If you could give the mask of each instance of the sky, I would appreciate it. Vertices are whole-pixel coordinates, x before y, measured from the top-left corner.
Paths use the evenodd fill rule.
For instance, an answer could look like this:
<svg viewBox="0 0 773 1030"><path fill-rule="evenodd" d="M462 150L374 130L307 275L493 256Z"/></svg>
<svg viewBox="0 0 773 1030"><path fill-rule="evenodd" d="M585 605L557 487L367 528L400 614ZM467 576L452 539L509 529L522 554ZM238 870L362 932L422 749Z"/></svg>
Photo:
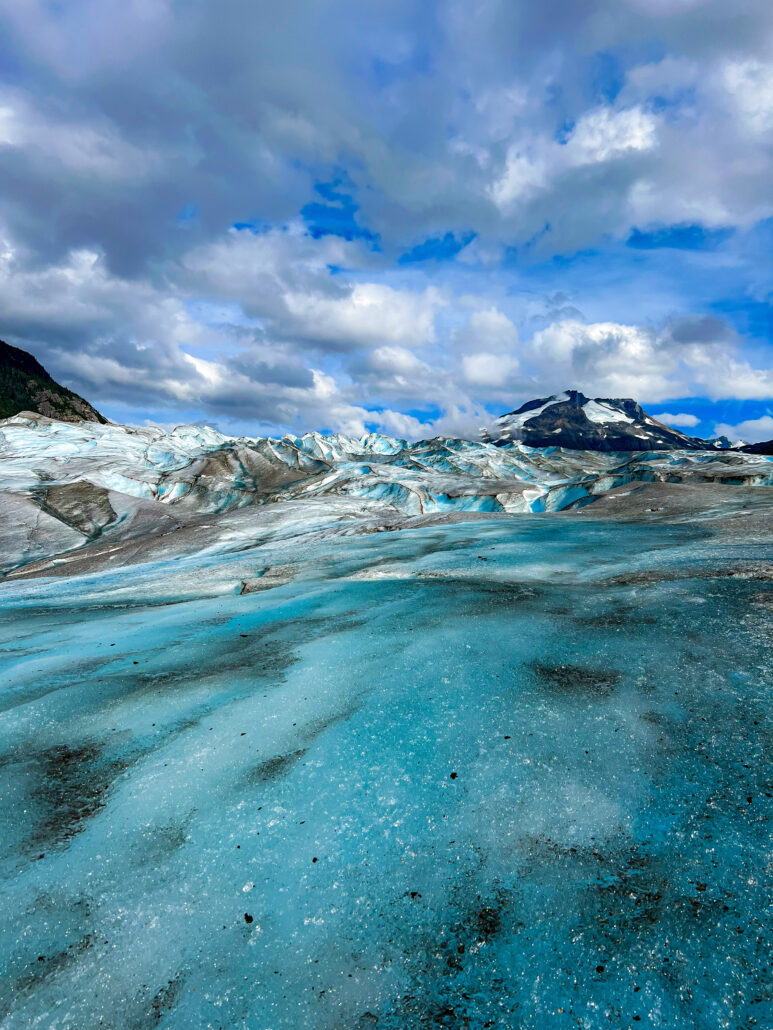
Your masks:
<svg viewBox="0 0 773 1030"><path fill-rule="evenodd" d="M773 3L762 0L367 0L0 0L0 338L31 351L54 375L115 421L130 424L204 422L236 435L379 431L404 437L465 436L528 399L574 388L596 397L634 396L651 413L694 435L771 439L773 426Z"/></svg>

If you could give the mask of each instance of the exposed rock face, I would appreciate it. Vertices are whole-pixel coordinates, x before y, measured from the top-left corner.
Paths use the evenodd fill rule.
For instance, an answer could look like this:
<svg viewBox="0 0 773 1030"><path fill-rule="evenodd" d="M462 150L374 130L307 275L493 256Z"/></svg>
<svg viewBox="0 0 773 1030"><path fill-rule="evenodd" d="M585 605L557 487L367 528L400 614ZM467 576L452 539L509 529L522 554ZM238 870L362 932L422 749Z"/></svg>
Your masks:
<svg viewBox="0 0 773 1030"><path fill-rule="evenodd" d="M106 424L106 419L84 399L56 382L39 362L30 353L0 341L0 418L8 418L24 411L32 411L64 422L92 421Z"/></svg>
<svg viewBox="0 0 773 1030"><path fill-rule="evenodd" d="M773 455L773 440L743 446L740 450L747 454L768 455Z"/></svg>
<svg viewBox="0 0 773 1030"><path fill-rule="evenodd" d="M84 480L71 483L56 484L47 488L39 503L43 510L90 538L96 538L106 526L110 525L116 520L117 516L110 503L108 490Z"/></svg>
<svg viewBox="0 0 773 1030"><path fill-rule="evenodd" d="M623 451L688 450L707 449L707 441L690 437L659 422L647 414L635 400L628 398L602 398L590 399L578 391L569 390L562 394L530 401L497 419L492 429L483 433L484 440L501 446L516 440L531 447L542 448L554 446L571 449L612 452Z"/></svg>

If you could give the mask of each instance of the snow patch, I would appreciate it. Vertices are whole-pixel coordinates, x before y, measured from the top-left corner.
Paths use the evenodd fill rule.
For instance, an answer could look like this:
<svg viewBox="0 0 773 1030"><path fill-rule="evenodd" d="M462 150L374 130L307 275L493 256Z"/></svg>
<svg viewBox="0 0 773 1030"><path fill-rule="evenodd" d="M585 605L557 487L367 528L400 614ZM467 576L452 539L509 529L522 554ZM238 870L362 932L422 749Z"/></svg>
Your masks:
<svg viewBox="0 0 773 1030"><path fill-rule="evenodd" d="M584 404L582 409L587 418L592 422L604 425L617 422L623 422L632 424L636 421L618 409L595 400L591 400Z"/></svg>

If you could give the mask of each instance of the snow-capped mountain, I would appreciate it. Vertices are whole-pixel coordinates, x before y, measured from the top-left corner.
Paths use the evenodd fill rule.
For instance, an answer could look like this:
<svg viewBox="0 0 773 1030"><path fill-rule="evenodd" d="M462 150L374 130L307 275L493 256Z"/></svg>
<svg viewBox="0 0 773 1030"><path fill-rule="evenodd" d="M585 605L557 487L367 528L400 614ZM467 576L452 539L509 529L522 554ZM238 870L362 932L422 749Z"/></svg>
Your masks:
<svg viewBox="0 0 773 1030"><path fill-rule="evenodd" d="M491 428L483 431L483 440L502 446L517 441L534 448L555 446L569 449L603 451L695 450L708 448L708 442L691 437L665 425L647 414L636 401L630 398L589 398L574 389L563 393L527 402L517 409L498 418Z"/></svg>

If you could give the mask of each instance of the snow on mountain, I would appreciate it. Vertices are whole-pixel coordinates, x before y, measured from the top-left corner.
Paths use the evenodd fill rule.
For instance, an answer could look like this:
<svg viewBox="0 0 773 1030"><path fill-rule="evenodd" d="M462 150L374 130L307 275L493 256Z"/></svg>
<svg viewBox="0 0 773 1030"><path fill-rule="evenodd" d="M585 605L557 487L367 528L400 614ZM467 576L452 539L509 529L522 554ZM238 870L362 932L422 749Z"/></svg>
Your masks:
<svg viewBox="0 0 773 1030"><path fill-rule="evenodd" d="M483 431L484 440L500 445L518 441L528 446L542 448L552 446L574 449L605 451L687 450L706 449L707 443L688 436L661 423L650 416L633 399L589 398L577 391L569 390L563 393L528 402L517 409L498 418L491 429Z"/></svg>
<svg viewBox="0 0 773 1030"><path fill-rule="evenodd" d="M582 411L589 420L597 424L606 425L622 422L634 424L635 420L627 415L623 412L615 408L608 402L603 402L596 400L591 400L582 405Z"/></svg>

